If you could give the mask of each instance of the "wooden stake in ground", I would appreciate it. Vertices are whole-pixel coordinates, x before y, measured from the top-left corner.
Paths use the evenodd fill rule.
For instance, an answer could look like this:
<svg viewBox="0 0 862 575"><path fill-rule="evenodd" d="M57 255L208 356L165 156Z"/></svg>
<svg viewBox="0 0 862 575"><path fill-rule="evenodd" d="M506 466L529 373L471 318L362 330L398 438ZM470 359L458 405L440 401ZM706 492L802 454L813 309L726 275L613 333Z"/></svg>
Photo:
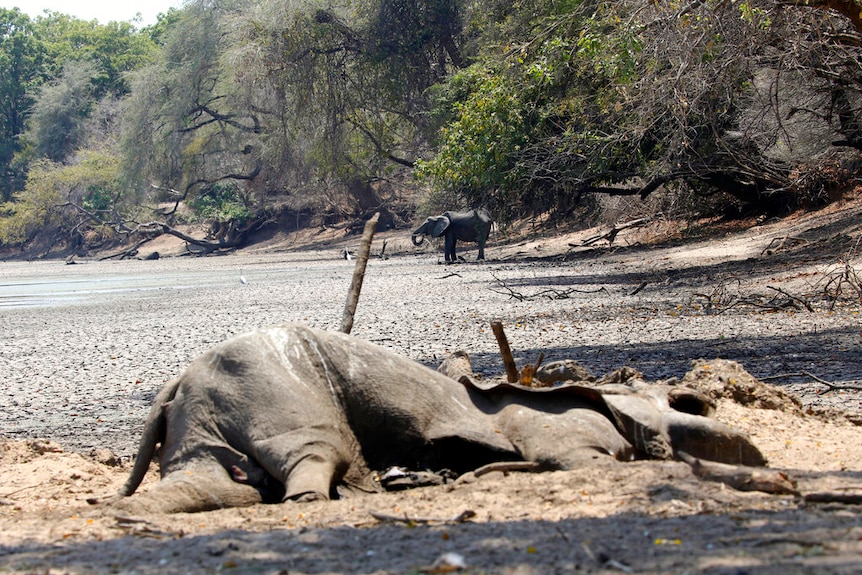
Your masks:
<svg viewBox="0 0 862 575"><path fill-rule="evenodd" d="M363 235L343 315L341 327L342 332L348 334L351 332L355 313L362 285L364 278L366 265L369 258L372 240L379 217L379 213L375 213L365 224Z"/></svg>
<svg viewBox="0 0 862 575"><path fill-rule="evenodd" d="M498 319L491 322L492 330L497 340L498 344L506 371L508 383L516 383L519 379L519 373L511 352L507 338L503 330L502 324Z"/></svg>

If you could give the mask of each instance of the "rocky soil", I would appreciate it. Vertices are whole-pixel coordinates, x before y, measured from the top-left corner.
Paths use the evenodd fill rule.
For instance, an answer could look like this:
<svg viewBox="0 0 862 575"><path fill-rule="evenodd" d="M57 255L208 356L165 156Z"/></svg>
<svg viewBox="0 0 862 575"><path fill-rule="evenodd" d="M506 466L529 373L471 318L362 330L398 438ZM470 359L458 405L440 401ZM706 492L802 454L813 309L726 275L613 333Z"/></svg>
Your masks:
<svg viewBox="0 0 862 575"><path fill-rule="evenodd" d="M227 337L260 326L295 321L338 330L353 266L341 253L357 248L359 239L330 229L280 235L236 254L210 258L164 257L155 261L1 262L0 307L5 334L0 349L0 458L4 472L0 484L0 573L204 573L229 570L239 573L441 573L463 561L469 573L633 572L638 573L856 573L862 558L862 526L857 503L815 503L800 496L742 492L696 478L682 462L602 463L591 469L541 474L492 474L474 482L326 503L265 506L185 516L121 519L93 515L85 499L114 491L123 480L152 396L196 355ZM737 360L753 376L798 396L802 408L759 409L728 398L720 401L719 418L750 433L775 466L797 479L801 493L862 492L862 309L860 242L862 235L862 202L857 198L820 212L698 238L671 223L624 231L613 242L582 243L605 230L516 238L497 236L480 264L468 245L461 251L468 263L440 266L442 248L413 249L404 230L376 235L352 333L434 367L453 350L467 349L477 370L490 377L504 370L489 321L502 320L518 366L537 360L575 359L598 376L626 364L653 381L683 376L697 358ZM167 239L142 248L177 255L183 247ZM467 522L446 521L468 510L477 514ZM407 521L375 520L372 511Z"/></svg>

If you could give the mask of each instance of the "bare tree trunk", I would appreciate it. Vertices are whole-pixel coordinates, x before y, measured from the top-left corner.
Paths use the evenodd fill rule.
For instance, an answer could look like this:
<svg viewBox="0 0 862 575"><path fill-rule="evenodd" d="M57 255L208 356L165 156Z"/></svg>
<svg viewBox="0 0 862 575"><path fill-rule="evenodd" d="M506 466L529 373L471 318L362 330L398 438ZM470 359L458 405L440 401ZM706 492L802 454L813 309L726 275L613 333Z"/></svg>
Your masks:
<svg viewBox="0 0 862 575"><path fill-rule="evenodd" d="M349 334L352 329L355 313L364 277L373 237L379 217L379 213L375 213L366 223L364 229L363 236L354 271L342 320L341 329L343 333Z"/></svg>

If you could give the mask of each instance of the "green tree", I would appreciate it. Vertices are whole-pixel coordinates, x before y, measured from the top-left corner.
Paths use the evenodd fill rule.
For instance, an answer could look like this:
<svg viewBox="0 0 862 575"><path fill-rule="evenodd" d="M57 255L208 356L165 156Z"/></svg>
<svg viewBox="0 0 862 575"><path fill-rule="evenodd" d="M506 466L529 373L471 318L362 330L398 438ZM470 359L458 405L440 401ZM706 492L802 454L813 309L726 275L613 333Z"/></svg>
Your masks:
<svg viewBox="0 0 862 575"><path fill-rule="evenodd" d="M28 114L33 101L34 88L41 84L44 78L43 65L45 50L37 34L34 23L24 14L17 9L0 9L0 177L0 199L6 201L10 199L14 190L18 188L23 180L23 173L13 165L13 158L20 149L19 135L23 132Z"/></svg>
<svg viewBox="0 0 862 575"><path fill-rule="evenodd" d="M130 184L144 194L155 187L165 190L179 190L179 199L191 198L200 193L207 193L217 182L228 181L252 183L261 170L257 147L257 138L261 131L259 113L237 101L236 95L241 88L234 80L234 71L222 61L226 39L219 10L204 3L190 5L169 31L160 59L151 65L141 69L133 75L131 96L124 105L122 146L124 159L123 172Z"/></svg>
<svg viewBox="0 0 862 575"><path fill-rule="evenodd" d="M676 186L704 196L724 195L745 206L772 213L794 208L801 200L791 173L824 152L836 151L831 142L862 148L859 38L846 21L768 2L720 3L648 3L640 1L607 3L574 0L542 3L529 10L520 4L491 6L495 17L474 25L484 51L470 73L452 76L438 90L438 116L444 120L437 155L421 165L420 173L439 190L455 192L466 203L492 206L508 216L552 210L565 218L588 197L601 194L647 197L659 189Z"/></svg>
<svg viewBox="0 0 862 575"><path fill-rule="evenodd" d="M68 61L60 79L43 86L33 107L29 122L28 136L34 142L36 154L56 162L64 161L77 149L82 140L85 122L95 104L94 93L94 80L97 72L95 65L89 62Z"/></svg>
<svg viewBox="0 0 862 575"><path fill-rule="evenodd" d="M35 19L46 51L46 72L52 77L59 77L68 61L92 61L96 67L96 74L93 79L94 97L100 99L107 95L121 96L127 93L129 88L125 75L151 61L157 55L157 45L147 30L138 30L131 22L110 22L102 25L96 21L81 20L65 14L55 12Z"/></svg>
<svg viewBox="0 0 862 575"><path fill-rule="evenodd" d="M116 156L104 151L83 152L74 165L58 163L45 159L36 160L32 163L24 190L16 194L15 201L4 205L5 218L0 218L0 244L12 245L26 243L39 234L44 236L58 238L69 247L76 247L112 236L116 233L127 230L123 218L116 210L117 198L120 193Z"/></svg>

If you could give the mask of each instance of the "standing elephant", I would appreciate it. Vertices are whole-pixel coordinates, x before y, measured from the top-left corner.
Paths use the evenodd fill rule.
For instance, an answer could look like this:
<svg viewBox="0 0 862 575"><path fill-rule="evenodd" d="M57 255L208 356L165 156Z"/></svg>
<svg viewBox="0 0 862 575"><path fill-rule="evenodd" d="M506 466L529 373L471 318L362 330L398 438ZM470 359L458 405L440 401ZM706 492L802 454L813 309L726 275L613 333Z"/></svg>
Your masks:
<svg viewBox="0 0 862 575"><path fill-rule="evenodd" d="M206 352L159 392L147 420L134 468L114 506L127 512L189 512L249 505L265 501L326 499L355 492L380 490L374 472L397 466L463 473L490 462L524 460L547 469L571 469L592 463L598 456L626 460L642 457L672 458L678 451L713 460L760 465L766 461L745 436L713 420L674 409L674 405L692 402L670 400L662 387L647 393L612 388L607 392L575 386L532 392L504 384L485 389L469 377L470 366L437 372L383 348L348 335L292 324L238 335ZM156 453L163 481L145 493L127 498L135 492Z"/></svg>
<svg viewBox="0 0 862 575"><path fill-rule="evenodd" d="M412 233L411 239L415 246L421 245L425 236L438 237L444 236L445 240L444 249L446 263L457 263L456 250L456 241L458 240L478 243L478 260L484 260L484 248L490 232L493 221L489 212L482 208L462 212L448 211L440 215L427 218L425 222Z"/></svg>

